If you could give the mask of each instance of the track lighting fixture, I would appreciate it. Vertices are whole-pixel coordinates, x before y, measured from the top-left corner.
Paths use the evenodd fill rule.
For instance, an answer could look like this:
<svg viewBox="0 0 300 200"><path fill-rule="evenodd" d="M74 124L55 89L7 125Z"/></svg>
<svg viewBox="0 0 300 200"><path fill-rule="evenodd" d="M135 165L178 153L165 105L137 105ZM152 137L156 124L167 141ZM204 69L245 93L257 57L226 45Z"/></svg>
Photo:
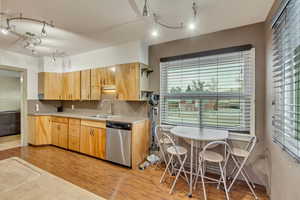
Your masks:
<svg viewBox="0 0 300 200"><path fill-rule="evenodd" d="M151 31L151 35L154 37L156 37L158 36L158 32L157 27L159 25L165 28L170 29L181 29L185 28L185 27L190 30L192 30L196 29L196 19L198 14L197 7L196 3L193 1L192 7L193 17L192 21L186 26L185 26L183 22L182 22L178 25L170 25L165 23L160 20L156 13L153 12L153 19L155 26L155 28ZM144 4L142 16L149 16L150 14L149 8L149 4L147 0L145 0L145 4Z"/></svg>
<svg viewBox="0 0 300 200"><path fill-rule="evenodd" d="M150 13L148 5L148 0L145 0L144 6L143 9L143 16L145 17L149 17L150 15Z"/></svg>
<svg viewBox="0 0 300 200"><path fill-rule="evenodd" d="M46 24L44 22L43 27L41 33L42 38L43 37L47 37L47 33L45 29Z"/></svg>
<svg viewBox="0 0 300 200"><path fill-rule="evenodd" d="M7 35L9 32L10 31L6 28L1 28L1 33L5 35Z"/></svg>

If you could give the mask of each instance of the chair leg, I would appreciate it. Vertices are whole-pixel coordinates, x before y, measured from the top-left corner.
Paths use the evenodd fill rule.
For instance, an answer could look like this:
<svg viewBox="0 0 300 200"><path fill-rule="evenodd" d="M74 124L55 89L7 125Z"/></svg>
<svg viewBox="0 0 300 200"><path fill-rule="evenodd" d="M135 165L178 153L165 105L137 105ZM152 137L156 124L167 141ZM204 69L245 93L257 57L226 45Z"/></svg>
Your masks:
<svg viewBox="0 0 300 200"><path fill-rule="evenodd" d="M173 159L173 155L172 155L169 161L163 174L160 180L160 182L161 184L165 175L168 170L169 166Z"/></svg>
<svg viewBox="0 0 300 200"><path fill-rule="evenodd" d="M255 188L255 184L254 183L250 177L247 172L244 168L244 166L242 169L244 173L244 174L247 178L249 182L252 186L254 188ZM237 157L236 160L239 165L241 165L241 164L238 159ZM248 158L243 158L246 159Z"/></svg>
<svg viewBox="0 0 300 200"><path fill-rule="evenodd" d="M177 174L172 186L170 190L169 194L172 194L175 186L177 182L177 180L184 166L185 162L187 158L187 157L186 155L183 161Z"/></svg>
<svg viewBox="0 0 300 200"><path fill-rule="evenodd" d="M197 184L200 172L200 168L202 168L202 165L199 161L199 163L196 175L194 182L194 189L196 189Z"/></svg>
<svg viewBox="0 0 300 200"><path fill-rule="evenodd" d="M177 155L177 157L179 161L181 166L185 164L183 162L180 157L180 156ZM187 182L188 183L189 182L185 169L183 168L184 175ZM184 160L188 159L187 158L187 155L185 155Z"/></svg>
<svg viewBox="0 0 300 200"><path fill-rule="evenodd" d="M203 171L202 166L199 166L201 177L202 185L203 189L204 199L207 200L207 196L206 191L204 179L205 172Z"/></svg>
<svg viewBox="0 0 300 200"><path fill-rule="evenodd" d="M249 182L242 169L243 169L244 164L246 163L246 158L239 167L238 163L234 157L232 157L233 160L237 168L239 169L230 185L228 189L228 191L230 191L239 174L241 173L249 188L251 192L255 198L255 199L259 199L258 198L254 190Z"/></svg>
<svg viewBox="0 0 300 200"><path fill-rule="evenodd" d="M227 179L226 174L226 169L229 159L230 156L229 153L225 160L225 163L223 169L225 176L226 180ZM220 187L222 177L220 177L218 182L217 189L221 188Z"/></svg>
<svg viewBox="0 0 300 200"><path fill-rule="evenodd" d="M221 176L223 180L223 183L226 196L226 199L229 200L228 190L227 187L226 180L222 165L220 164L222 163L219 163L220 173L221 171Z"/></svg>

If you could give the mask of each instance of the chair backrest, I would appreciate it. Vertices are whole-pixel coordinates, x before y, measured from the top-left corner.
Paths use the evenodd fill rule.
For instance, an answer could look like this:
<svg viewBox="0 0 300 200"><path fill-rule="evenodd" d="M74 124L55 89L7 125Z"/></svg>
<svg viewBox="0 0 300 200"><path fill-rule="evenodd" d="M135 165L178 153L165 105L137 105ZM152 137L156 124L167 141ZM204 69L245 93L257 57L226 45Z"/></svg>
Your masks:
<svg viewBox="0 0 300 200"><path fill-rule="evenodd" d="M252 152L257 142L257 137L252 135L247 134L243 134L231 132L229 132L229 134L228 138L230 141L234 141L246 143L245 147L244 145L244 150L248 151L250 153Z"/></svg>
<svg viewBox="0 0 300 200"><path fill-rule="evenodd" d="M167 125L157 125L155 128L155 135L157 142L159 142L162 136L162 133L165 132L169 132L172 127L173 129L173 126Z"/></svg>
<svg viewBox="0 0 300 200"><path fill-rule="evenodd" d="M224 158L227 160L229 157L229 156L232 152L230 145L227 142L223 141L212 141L214 142L210 142L205 145L202 152L205 153L205 151L211 149L216 146L221 146L219 147L223 146L225 148L220 148L224 150L223 153Z"/></svg>

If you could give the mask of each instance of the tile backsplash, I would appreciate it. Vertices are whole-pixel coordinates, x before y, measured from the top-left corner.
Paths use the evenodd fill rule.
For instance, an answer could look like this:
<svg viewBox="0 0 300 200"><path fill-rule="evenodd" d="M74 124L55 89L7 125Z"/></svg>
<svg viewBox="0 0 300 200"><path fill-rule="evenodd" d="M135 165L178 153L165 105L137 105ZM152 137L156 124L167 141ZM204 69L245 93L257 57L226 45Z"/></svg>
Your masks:
<svg viewBox="0 0 300 200"><path fill-rule="evenodd" d="M36 113L36 104L40 105L39 106L39 112L56 112L58 106L64 106L64 112L75 112L82 113L84 112L88 114L110 114L126 116L139 117L148 117L149 107L148 103L144 101L124 101L112 100L90 101L48 101L42 100L44 101L34 100L28 100L28 113Z"/></svg>

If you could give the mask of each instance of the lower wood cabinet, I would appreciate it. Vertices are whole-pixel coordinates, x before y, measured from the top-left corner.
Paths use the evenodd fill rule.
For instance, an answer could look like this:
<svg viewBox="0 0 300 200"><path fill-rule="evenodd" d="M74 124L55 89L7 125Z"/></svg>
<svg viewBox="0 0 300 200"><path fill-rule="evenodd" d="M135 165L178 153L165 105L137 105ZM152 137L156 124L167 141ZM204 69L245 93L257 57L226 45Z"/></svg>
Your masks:
<svg viewBox="0 0 300 200"><path fill-rule="evenodd" d="M68 123L59 122L57 121L62 121L66 119L64 118L56 118L53 120L52 118L52 129L51 133L52 137L52 143L53 145L68 149ZM55 120L55 119L59 119L60 120Z"/></svg>
<svg viewBox="0 0 300 200"><path fill-rule="evenodd" d="M33 145L44 145L51 144L51 117L49 116L29 116L28 119L28 142Z"/></svg>
<svg viewBox="0 0 300 200"><path fill-rule="evenodd" d="M80 140L80 152L86 154L97 157L103 159L107 158L106 157L106 129L97 127L83 125L83 123L88 122L86 121L85 121L81 123Z"/></svg>
<svg viewBox="0 0 300 200"><path fill-rule="evenodd" d="M106 121L95 121L49 116L28 116L28 131L29 129L28 139L29 143L35 145L45 145L50 144L67 149L68 149L106 160ZM149 153L150 137L150 125L149 120L146 120L132 124L132 168L137 169L140 163L143 162Z"/></svg>
<svg viewBox="0 0 300 200"><path fill-rule="evenodd" d="M69 135L68 142L68 149L75 151L80 151L80 128L81 130L80 124L81 120L79 119L69 119L69 124L68 137Z"/></svg>

